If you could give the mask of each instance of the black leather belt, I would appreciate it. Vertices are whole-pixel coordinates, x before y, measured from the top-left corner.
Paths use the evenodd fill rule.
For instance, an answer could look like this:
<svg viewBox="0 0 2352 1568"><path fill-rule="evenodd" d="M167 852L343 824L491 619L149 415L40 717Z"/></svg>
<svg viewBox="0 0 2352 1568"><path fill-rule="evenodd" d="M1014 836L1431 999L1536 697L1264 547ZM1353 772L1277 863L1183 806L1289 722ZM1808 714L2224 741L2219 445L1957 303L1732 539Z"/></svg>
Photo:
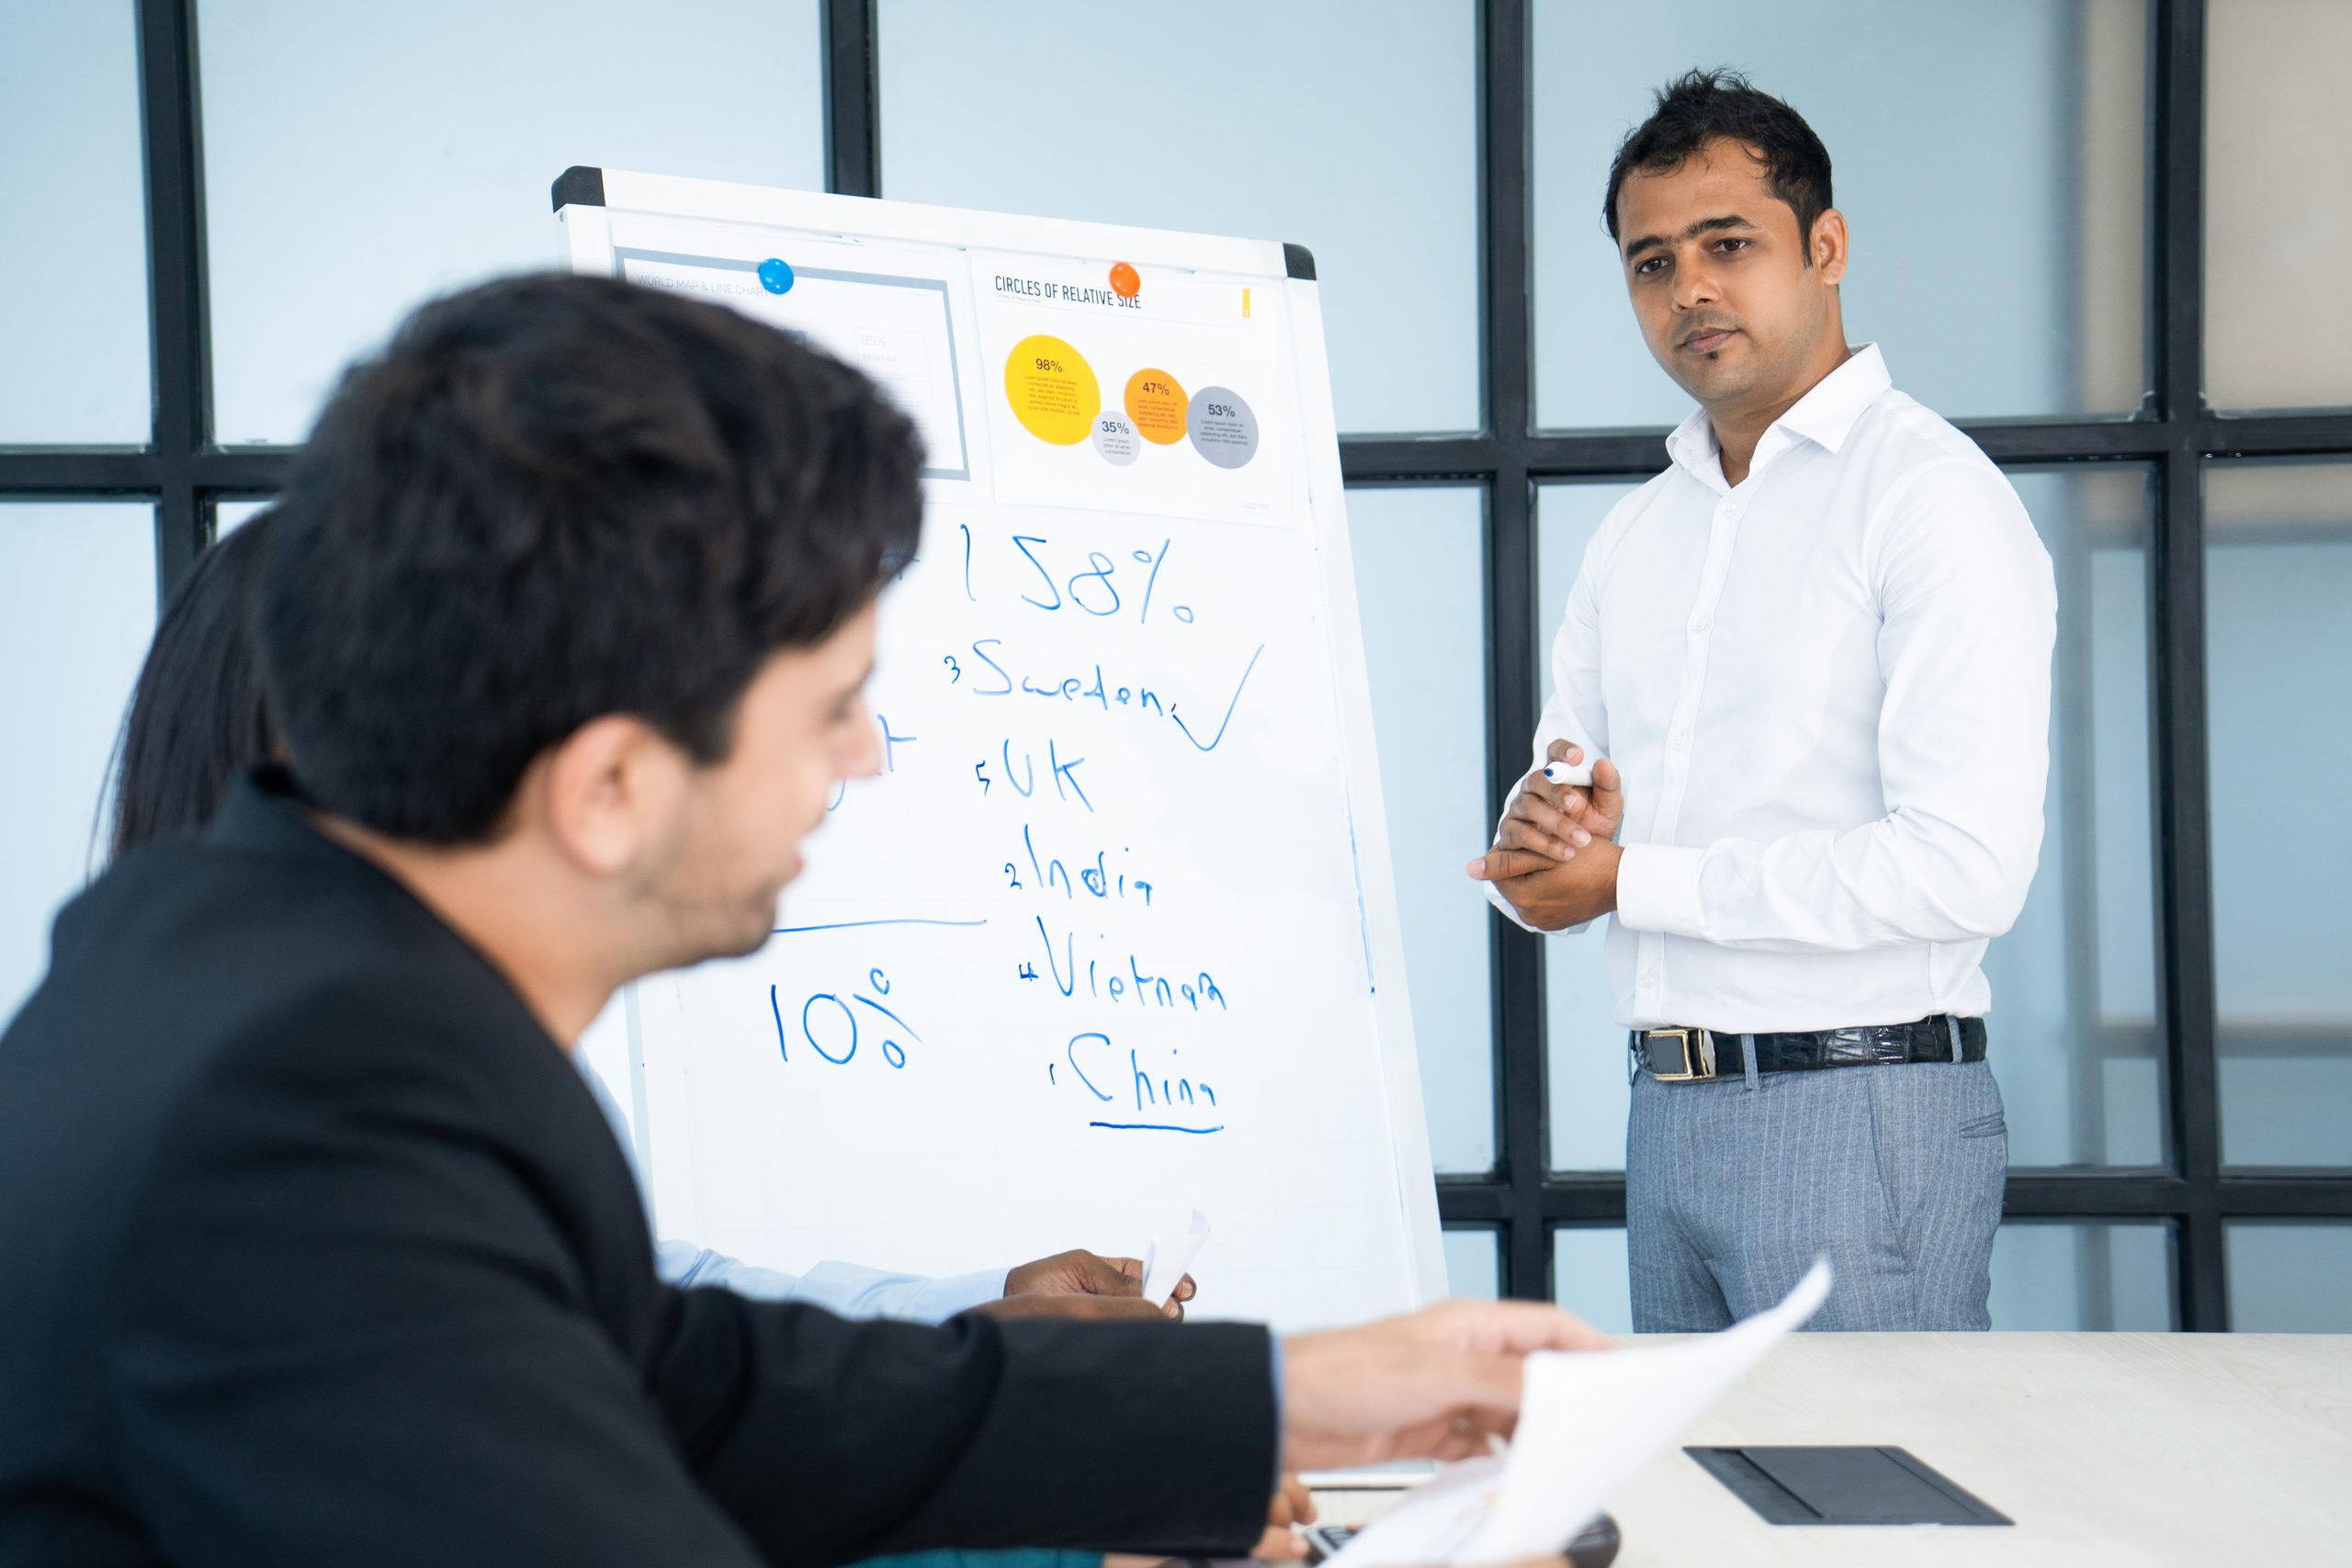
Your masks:
<svg viewBox="0 0 2352 1568"><path fill-rule="evenodd" d="M1742 1035L1690 1027L1634 1031L1630 1037L1634 1064L1662 1082L1697 1081L1746 1076L1747 1042L1752 1042L1758 1073L1932 1062L1980 1062L1986 1057L1987 1033L1984 1019L1937 1015L1910 1023L1807 1032Z"/></svg>

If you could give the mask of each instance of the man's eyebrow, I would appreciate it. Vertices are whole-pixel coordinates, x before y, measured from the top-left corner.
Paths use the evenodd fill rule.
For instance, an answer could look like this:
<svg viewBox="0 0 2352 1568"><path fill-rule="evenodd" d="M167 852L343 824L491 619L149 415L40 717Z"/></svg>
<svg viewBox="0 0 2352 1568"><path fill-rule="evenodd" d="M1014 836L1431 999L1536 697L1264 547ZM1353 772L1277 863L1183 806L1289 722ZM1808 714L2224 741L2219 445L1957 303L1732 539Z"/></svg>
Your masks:
<svg viewBox="0 0 2352 1568"><path fill-rule="evenodd" d="M1677 238L1689 240L1706 232L1733 229L1752 230L1757 227L1738 213L1709 217L1690 224ZM1628 262L1650 248L1663 248L1668 243L1664 236L1651 234L1631 242L1625 246L1624 256Z"/></svg>

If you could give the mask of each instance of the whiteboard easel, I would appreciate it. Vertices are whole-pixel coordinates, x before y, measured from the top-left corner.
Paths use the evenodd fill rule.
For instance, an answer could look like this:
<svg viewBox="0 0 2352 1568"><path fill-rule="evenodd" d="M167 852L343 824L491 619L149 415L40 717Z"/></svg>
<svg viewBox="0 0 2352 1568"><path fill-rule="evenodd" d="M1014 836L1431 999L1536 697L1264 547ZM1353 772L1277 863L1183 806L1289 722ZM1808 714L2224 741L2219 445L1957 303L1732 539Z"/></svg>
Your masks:
<svg viewBox="0 0 2352 1568"><path fill-rule="evenodd" d="M847 786L759 955L639 982L616 1012L626 1021L633 1130L662 1234L789 1269L829 1258L942 1275L1074 1247L1132 1255L1199 1206L1216 1228L1197 1265L1201 1314L1260 1317L1289 1330L1403 1311L1446 1291L1348 536L1314 264L1299 247L622 173L573 168L554 187L573 269L714 298L808 338L870 373L924 435L927 523L919 558L885 594L874 707L890 771Z"/></svg>

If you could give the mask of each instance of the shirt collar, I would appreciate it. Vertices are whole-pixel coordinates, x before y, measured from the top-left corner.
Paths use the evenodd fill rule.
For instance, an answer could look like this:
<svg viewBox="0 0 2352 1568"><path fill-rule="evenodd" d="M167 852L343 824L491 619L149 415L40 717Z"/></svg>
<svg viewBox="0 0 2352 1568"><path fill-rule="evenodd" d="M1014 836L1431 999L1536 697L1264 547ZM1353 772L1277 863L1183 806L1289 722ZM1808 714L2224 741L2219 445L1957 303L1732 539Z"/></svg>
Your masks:
<svg viewBox="0 0 2352 1568"><path fill-rule="evenodd" d="M1724 487L1719 457L1721 452L1705 408L1695 409L1668 437L1667 446L1670 459L1718 491Z"/></svg>
<svg viewBox="0 0 2352 1568"><path fill-rule="evenodd" d="M379 882L396 887L400 885L371 862L318 830L308 818L306 802L296 781L284 767L269 763L233 779L205 837L214 844L295 860L363 881Z"/></svg>
<svg viewBox="0 0 2352 1568"><path fill-rule="evenodd" d="M1772 441L1773 431L1811 439L1834 454L1840 449L1865 411L1893 385L1879 345L1871 343L1855 351L1781 416L1759 444L1758 454L1781 444ZM1725 489L1721 468L1719 446L1705 409L1695 409L1667 439L1669 458L1716 490Z"/></svg>
<svg viewBox="0 0 2352 1568"><path fill-rule="evenodd" d="M1792 405L1775 424L1812 440L1834 454L1838 451L1867 408L1893 385L1879 345L1871 343L1856 351Z"/></svg>

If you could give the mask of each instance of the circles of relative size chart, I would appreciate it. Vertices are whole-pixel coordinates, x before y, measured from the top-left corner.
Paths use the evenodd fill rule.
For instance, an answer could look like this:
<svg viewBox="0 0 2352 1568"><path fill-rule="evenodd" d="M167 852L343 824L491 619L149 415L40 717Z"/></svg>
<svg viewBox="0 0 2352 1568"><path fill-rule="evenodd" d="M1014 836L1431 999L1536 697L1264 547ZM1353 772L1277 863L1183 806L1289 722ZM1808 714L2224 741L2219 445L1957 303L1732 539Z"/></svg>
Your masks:
<svg viewBox="0 0 2352 1568"><path fill-rule="evenodd" d="M1232 388L1210 385L1189 393L1173 373L1158 367L1139 367L1125 379L1118 408L1105 410L1102 383L1093 366L1075 346L1057 335L1039 333L1022 338L1008 355L1004 368L1005 396L1019 424L1038 440L1061 447L1089 444L1104 461L1119 468L1133 465L1145 444L1170 448L1185 442L1203 460L1221 469L1237 469L1250 463L1259 446L1259 423L1248 402Z"/></svg>

